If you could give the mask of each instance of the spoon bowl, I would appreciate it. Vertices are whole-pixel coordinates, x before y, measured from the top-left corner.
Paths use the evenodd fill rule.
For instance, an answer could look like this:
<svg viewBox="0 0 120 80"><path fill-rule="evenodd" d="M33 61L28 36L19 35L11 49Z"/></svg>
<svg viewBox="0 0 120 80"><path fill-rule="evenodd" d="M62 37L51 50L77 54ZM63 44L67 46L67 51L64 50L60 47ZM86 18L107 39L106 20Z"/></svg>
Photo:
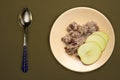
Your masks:
<svg viewBox="0 0 120 80"><path fill-rule="evenodd" d="M20 26L26 29L31 23L32 19L32 15L28 8L23 8L22 12L20 14L18 20L19 20L19 24L22 25Z"/></svg>

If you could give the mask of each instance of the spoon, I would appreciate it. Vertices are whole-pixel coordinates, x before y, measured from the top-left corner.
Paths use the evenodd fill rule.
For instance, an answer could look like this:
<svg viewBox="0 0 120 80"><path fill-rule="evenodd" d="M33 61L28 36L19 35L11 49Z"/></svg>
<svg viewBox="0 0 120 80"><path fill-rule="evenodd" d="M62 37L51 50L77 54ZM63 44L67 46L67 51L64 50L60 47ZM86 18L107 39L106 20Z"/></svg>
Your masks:
<svg viewBox="0 0 120 80"><path fill-rule="evenodd" d="M23 72L27 72L28 70L28 63L27 50L27 31L28 27L31 23L32 19L32 15L28 8L23 8L23 9L19 16L18 20L21 27L23 28L24 32L24 36L23 49L23 55L22 66L22 70Z"/></svg>

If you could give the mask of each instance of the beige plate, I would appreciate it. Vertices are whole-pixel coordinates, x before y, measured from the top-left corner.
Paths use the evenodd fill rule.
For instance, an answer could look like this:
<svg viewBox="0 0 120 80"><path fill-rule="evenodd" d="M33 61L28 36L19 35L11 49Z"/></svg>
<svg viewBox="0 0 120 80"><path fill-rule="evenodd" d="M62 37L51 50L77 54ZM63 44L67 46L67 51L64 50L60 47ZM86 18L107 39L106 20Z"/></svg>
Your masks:
<svg viewBox="0 0 120 80"><path fill-rule="evenodd" d="M82 72L88 72L96 69L100 67L107 62L107 61L110 57L112 53L114 46L115 42L115 38L113 29L111 23L109 21L103 14L96 10L91 8L85 7L76 7L78 8L74 8L69 10L65 12L61 15L58 18L53 25L53 26L50 33L50 46L54 56L60 64L67 68L68 69L73 70L71 71ZM65 52L64 47L65 46L63 42L61 41L61 37L65 36L67 33L66 28L70 23L74 22L74 21L78 23L79 24L84 24L89 21L95 21L98 25L101 31L102 31L106 32L109 36L110 39L106 48L102 54L102 55L99 60L95 63L91 65L87 66L82 64L80 60L75 57L69 55Z"/></svg>

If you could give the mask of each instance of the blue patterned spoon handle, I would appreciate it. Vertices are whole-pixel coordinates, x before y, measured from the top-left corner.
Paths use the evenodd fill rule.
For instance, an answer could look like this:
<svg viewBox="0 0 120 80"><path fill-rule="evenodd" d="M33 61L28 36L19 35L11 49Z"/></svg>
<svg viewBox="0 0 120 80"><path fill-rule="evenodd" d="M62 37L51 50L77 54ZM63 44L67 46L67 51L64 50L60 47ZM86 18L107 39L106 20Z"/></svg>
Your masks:
<svg viewBox="0 0 120 80"><path fill-rule="evenodd" d="M27 72L28 70L28 62L27 49L27 38L26 40L27 36L26 32L25 30L24 37L23 48L23 52L22 65L22 70L23 72Z"/></svg>
<svg viewBox="0 0 120 80"><path fill-rule="evenodd" d="M28 70L28 61L27 50L27 46L23 46L23 55L22 66L22 70L23 72L27 72Z"/></svg>

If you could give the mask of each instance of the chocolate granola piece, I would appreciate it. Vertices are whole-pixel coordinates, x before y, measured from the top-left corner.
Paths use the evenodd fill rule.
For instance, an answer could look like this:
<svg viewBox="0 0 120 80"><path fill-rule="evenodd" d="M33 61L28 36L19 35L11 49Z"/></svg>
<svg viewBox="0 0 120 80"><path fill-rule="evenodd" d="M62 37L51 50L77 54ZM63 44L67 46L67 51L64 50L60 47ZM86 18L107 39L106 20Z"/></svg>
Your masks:
<svg viewBox="0 0 120 80"><path fill-rule="evenodd" d="M69 34L72 38L78 38L82 35L77 31L70 31Z"/></svg>
<svg viewBox="0 0 120 80"><path fill-rule="evenodd" d="M78 53L77 52L77 50L79 46L78 45L74 45L70 44L71 45L67 45L65 48L66 53L70 54L71 55Z"/></svg>
<svg viewBox="0 0 120 80"><path fill-rule="evenodd" d="M67 45L71 43L72 37L68 35L65 36L60 39Z"/></svg>
<svg viewBox="0 0 120 80"><path fill-rule="evenodd" d="M99 30L99 28L97 24L95 22L91 21L89 22L87 22L83 27L87 29L87 33L91 33L92 34L94 32Z"/></svg>
<svg viewBox="0 0 120 80"><path fill-rule="evenodd" d="M78 29L78 24L75 22L71 23L67 28L67 30L68 32L73 31L77 31Z"/></svg>

